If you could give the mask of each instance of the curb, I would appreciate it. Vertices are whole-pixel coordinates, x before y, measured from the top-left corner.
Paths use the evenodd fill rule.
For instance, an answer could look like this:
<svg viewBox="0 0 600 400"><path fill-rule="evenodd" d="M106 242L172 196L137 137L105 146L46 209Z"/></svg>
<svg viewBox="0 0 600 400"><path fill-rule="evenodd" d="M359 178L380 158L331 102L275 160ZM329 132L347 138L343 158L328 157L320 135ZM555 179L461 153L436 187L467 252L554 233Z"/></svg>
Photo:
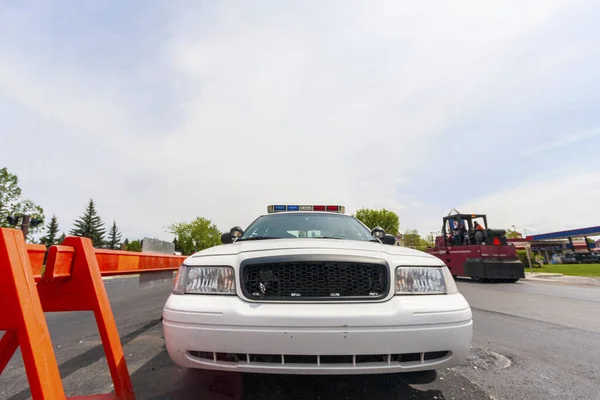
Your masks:
<svg viewBox="0 0 600 400"><path fill-rule="evenodd" d="M538 273L532 272L534 273L528 272L526 272L526 278L528 274L531 278L546 278L559 277L563 277L564 275L560 273Z"/></svg>
<svg viewBox="0 0 600 400"><path fill-rule="evenodd" d="M593 286L600 287L600 277L595 277L573 276L560 274L542 275L535 275L530 273L527 275L526 273L526 278L522 278L523 281L536 282L540 282L558 284L589 286Z"/></svg>

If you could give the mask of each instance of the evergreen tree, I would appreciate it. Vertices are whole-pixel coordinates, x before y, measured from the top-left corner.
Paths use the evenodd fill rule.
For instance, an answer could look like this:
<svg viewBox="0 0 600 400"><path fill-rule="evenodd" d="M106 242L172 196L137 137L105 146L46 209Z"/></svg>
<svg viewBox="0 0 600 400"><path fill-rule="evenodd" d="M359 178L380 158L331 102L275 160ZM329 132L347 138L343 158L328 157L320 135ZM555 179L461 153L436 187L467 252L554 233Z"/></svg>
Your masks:
<svg viewBox="0 0 600 400"><path fill-rule="evenodd" d="M107 243L107 247L110 249L117 250L121 248L121 244L120 242L122 235L119 231L116 225L116 222L113 222L113 224L110 230L109 234L109 238Z"/></svg>
<svg viewBox="0 0 600 400"><path fill-rule="evenodd" d="M59 238L57 239L57 243L58 245L62 244L66 237L65 233L63 232Z"/></svg>
<svg viewBox="0 0 600 400"><path fill-rule="evenodd" d="M47 234L41 239L40 243L47 246L51 246L59 243L57 237L58 231L59 231L57 219L55 215L53 215L47 227Z"/></svg>
<svg viewBox="0 0 600 400"><path fill-rule="evenodd" d="M178 252L182 252L181 245L180 247L178 240L177 242L177 238L174 238L173 242L174 246L174 251Z"/></svg>
<svg viewBox="0 0 600 400"><path fill-rule="evenodd" d="M75 226L70 232L70 236L75 236L86 237L91 239L94 247L98 248L103 246L104 242L105 229L104 224L100 217L97 213L93 199L91 199L83 215L79 219L75 220L74 225Z"/></svg>

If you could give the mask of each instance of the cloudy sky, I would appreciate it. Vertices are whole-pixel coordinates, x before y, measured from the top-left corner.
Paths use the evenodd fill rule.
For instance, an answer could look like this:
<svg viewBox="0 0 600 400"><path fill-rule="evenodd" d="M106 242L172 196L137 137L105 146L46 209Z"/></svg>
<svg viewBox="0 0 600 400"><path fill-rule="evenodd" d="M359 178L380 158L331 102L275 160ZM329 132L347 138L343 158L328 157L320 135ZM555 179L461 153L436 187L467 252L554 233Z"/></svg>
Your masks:
<svg viewBox="0 0 600 400"><path fill-rule="evenodd" d="M163 228L171 222L207 216L224 231L234 225L244 226L273 203L332 203L345 205L350 213L360 207L385 207L399 213L402 231L411 228L424 233L440 229L442 215L453 209L487 214L492 227L526 229L528 234L600 224L600 23L600 3L596 1L358 1L128 1L32 1L0 0L0 164L18 175L24 194L58 217L61 229L67 231L92 197L107 224L115 220L127 237L172 238Z"/></svg>

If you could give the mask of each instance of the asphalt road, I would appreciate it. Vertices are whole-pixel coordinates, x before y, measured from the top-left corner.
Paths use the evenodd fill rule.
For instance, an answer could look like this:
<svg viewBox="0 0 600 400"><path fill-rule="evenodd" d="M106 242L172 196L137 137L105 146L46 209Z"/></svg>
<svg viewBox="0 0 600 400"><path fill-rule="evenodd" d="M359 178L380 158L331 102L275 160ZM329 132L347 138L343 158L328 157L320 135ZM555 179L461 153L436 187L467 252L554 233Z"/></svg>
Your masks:
<svg viewBox="0 0 600 400"><path fill-rule="evenodd" d="M531 399L600 399L600 288L526 282L514 284L479 284L466 281L459 282L459 288L473 307L475 319L475 334L471 358L462 366L427 376L409 375L405 376L391 375L356 377L310 377L245 375L181 370L172 364L165 350L160 321L161 310L170 288L163 287L139 292L137 277L105 281L124 347L127 362L138 399L273 399ZM110 392L111 383L92 314L79 312L46 314L67 396ZM20 356L16 355L0 378L0 399L23 400L31 398Z"/></svg>

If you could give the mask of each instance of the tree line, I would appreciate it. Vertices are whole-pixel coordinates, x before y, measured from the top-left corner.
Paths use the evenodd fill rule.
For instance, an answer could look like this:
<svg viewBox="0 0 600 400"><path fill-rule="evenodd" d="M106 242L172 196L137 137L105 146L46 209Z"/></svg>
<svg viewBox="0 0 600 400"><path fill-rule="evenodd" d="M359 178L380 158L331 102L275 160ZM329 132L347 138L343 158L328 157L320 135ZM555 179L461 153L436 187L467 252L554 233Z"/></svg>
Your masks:
<svg viewBox="0 0 600 400"><path fill-rule="evenodd" d="M71 236L78 236L90 238L95 248L119 249L131 251L141 251L142 245L140 240L122 240L122 235L114 219L108 230L97 210L94 200L90 199L82 215L75 219L72 229L67 233ZM170 224L165 230L174 236L175 251L188 255L201 250L221 244L220 240L222 232L209 218L197 217L189 222L178 222ZM45 223L44 209L28 199L23 199L17 176L9 172L6 167L0 170L0 226L9 227L7 220L9 216L17 214L28 214ZM370 229L379 226L391 235L398 236L400 231L399 217L395 212L384 209L376 209L360 208L353 216L362 222ZM49 222L45 225L43 223L30 229L27 238L31 243L34 235L44 233L38 243L50 246L62 243L66 236L64 232L60 233L59 224L56 215L52 215ZM422 250L433 245L434 237L430 235L424 238L415 230L407 229L402 237L405 246Z"/></svg>
<svg viewBox="0 0 600 400"><path fill-rule="evenodd" d="M68 235L90 238L95 248L103 248L117 250L141 251L141 242L137 240L130 242L126 239L122 241L122 234L114 220L108 229L98 213L96 207L94 200L90 199L82 215L73 221L73 228L69 231ZM53 215L47 225L45 234L39 241L40 244L50 246L62 243L66 236L64 232L59 236L59 225L56 215Z"/></svg>
<svg viewBox="0 0 600 400"><path fill-rule="evenodd" d="M60 233L59 223L55 213L45 226L44 209L29 199L23 197L17 175L10 172L4 166L0 171L0 227L12 227L9 221L10 217L21 215L29 215L34 219L41 221L42 223L29 228L26 239L30 242L34 242L37 235L43 234L38 243L50 246L62 243L66 236L64 232ZM122 235L115 221L107 228L104 222L98 213L93 199L90 200L82 215L74 221L72 229L67 233L71 236L79 236L91 238L95 248L120 249L135 251L141 251L141 243L138 239L131 242L126 239L122 242Z"/></svg>

